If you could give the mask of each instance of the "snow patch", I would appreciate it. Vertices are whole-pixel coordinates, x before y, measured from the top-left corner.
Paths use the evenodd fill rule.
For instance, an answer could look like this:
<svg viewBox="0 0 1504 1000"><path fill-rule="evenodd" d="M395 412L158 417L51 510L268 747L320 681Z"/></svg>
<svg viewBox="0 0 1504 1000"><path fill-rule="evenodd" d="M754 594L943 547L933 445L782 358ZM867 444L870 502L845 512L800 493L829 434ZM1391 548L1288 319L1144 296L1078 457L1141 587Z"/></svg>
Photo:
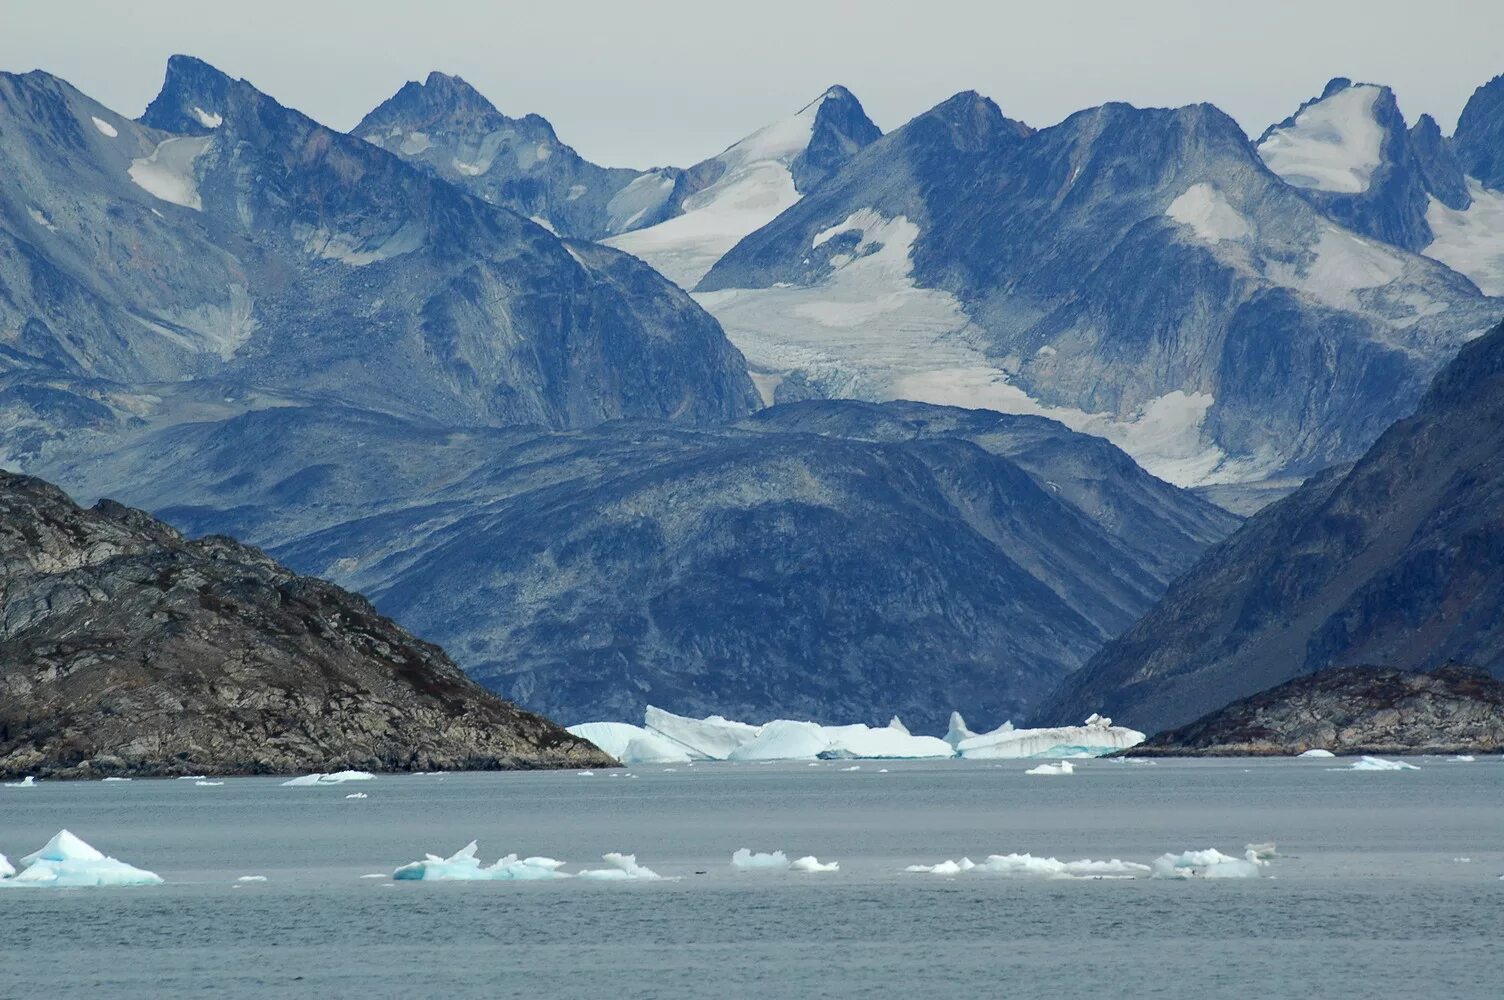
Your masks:
<svg viewBox="0 0 1504 1000"><path fill-rule="evenodd" d="M211 137L180 137L165 140L157 145L150 157L133 159L128 169L130 180L155 198L201 212L202 205L193 168L193 161L206 150L212 141Z"/></svg>
<svg viewBox="0 0 1504 1000"><path fill-rule="evenodd" d="M191 109L191 113L198 122L203 126L210 129L215 129L221 126L223 122L222 116L216 113L208 112L196 106Z"/></svg>
<svg viewBox="0 0 1504 1000"><path fill-rule="evenodd" d="M1371 85L1351 86L1307 107L1296 115L1291 125L1273 131L1257 146L1257 152L1271 170L1296 187L1350 194L1362 193L1368 189L1373 172L1381 162L1381 149L1384 133L1372 112L1381 88Z"/></svg>
<svg viewBox="0 0 1504 1000"><path fill-rule="evenodd" d="M33 220L51 232L57 232L58 228L51 221L41 210L35 207L29 207L28 211Z"/></svg>
<svg viewBox="0 0 1504 1000"><path fill-rule="evenodd" d="M109 138L117 138L119 134L115 126L104 120L96 116L91 116L91 120L95 128L103 135Z"/></svg>
<svg viewBox="0 0 1504 1000"><path fill-rule="evenodd" d="M431 145L428 135L419 131L414 131L406 135L399 147L400 153L406 156L414 156L419 155L428 149Z"/></svg>
<svg viewBox="0 0 1504 1000"><path fill-rule="evenodd" d="M1452 210L1432 197L1429 203L1426 217L1435 239L1421 252L1467 276L1487 295L1504 296L1504 193L1487 189L1471 177L1466 181L1473 201L1465 211Z"/></svg>
<svg viewBox="0 0 1504 1000"><path fill-rule="evenodd" d="M302 243L304 252L321 259L336 260L351 266L361 267L419 250L424 246L426 238L424 227L415 220L408 220L398 230L384 237L370 238L333 231L325 227L314 227L303 224L294 224L292 231L293 237Z"/></svg>
<svg viewBox="0 0 1504 1000"><path fill-rule="evenodd" d="M1246 219L1232 207L1220 190L1209 183L1202 182L1193 185L1170 203L1165 214L1177 222L1191 227L1201 240L1213 244L1226 240L1235 240L1250 234L1251 227Z"/></svg>

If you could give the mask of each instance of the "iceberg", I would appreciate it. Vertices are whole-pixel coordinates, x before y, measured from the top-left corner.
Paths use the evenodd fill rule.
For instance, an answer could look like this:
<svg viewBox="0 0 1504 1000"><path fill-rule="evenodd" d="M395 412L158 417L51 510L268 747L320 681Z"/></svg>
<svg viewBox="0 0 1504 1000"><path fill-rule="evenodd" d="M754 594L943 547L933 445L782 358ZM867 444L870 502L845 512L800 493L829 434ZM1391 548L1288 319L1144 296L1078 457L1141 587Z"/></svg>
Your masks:
<svg viewBox="0 0 1504 1000"><path fill-rule="evenodd" d="M267 877L263 875L245 875L237 878L237 883L254 883L267 881Z"/></svg>
<svg viewBox="0 0 1504 1000"><path fill-rule="evenodd" d="M635 855L615 853L606 853L602 858L610 867L603 869L584 870L578 873L580 878L608 881L635 880L658 880L662 877L650 869L637 863Z"/></svg>
<svg viewBox="0 0 1504 1000"><path fill-rule="evenodd" d="M35 776L27 775L19 782L9 782L5 783L5 787L18 788L29 788L35 786Z"/></svg>
<svg viewBox="0 0 1504 1000"><path fill-rule="evenodd" d="M7 878L15 874L15 870L3 853L0 853L0 879Z"/></svg>
<svg viewBox="0 0 1504 1000"><path fill-rule="evenodd" d="M290 779L281 783L283 787L305 787L335 785L351 781L373 780L376 776L366 771L347 770L333 773L323 773L306 775Z"/></svg>
<svg viewBox="0 0 1504 1000"><path fill-rule="evenodd" d="M194 785L201 787L219 787L225 784L223 781L197 780Z"/></svg>
<svg viewBox="0 0 1504 1000"><path fill-rule="evenodd" d="M757 737L762 727L729 720L717 715L697 719L676 715L649 705L645 711L644 726L650 732L679 747L693 758L700 760L725 760L734 751Z"/></svg>
<svg viewBox="0 0 1504 1000"><path fill-rule="evenodd" d="M1331 758L1336 757L1334 753L1328 750L1321 748L1311 748L1297 755L1298 758Z"/></svg>
<svg viewBox="0 0 1504 1000"><path fill-rule="evenodd" d="M1026 854L991 855L980 865L964 857L959 861L948 860L934 865L910 865L904 871L909 872L951 876L974 871L1013 877L1076 879L1131 878L1150 873L1150 866L1116 859L1105 861L1086 859L1064 862L1052 857L1041 858Z"/></svg>
<svg viewBox="0 0 1504 1000"><path fill-rule="evenodd" d="M965 759L991 759L1090 756L1100 756L1137 745L1146 738L1144 733L1112 724L1112 720L1093 713L1082 726L1032 729L1015 729L1008 723L992 732L963 739L957 744L957 752Z"/></svg>
<svg viewBox="0 0 1504 1000"><path fill-rule="evenodd" d="M834 872L839 871L839 862L821 863L815 856L804 856L789 864L789 870L796 872L819 873Z"/></svg>
<svg viewBox="0 0 1504 1000"><path fill-rule="evenodd" d="M789 862L785 853L780 850L768 853L755 853L747 848L740 848L732 854L731 864L735 867L745 869L785 869L789 867Z"/></svg>
<svg viewBox="0 0 1504 1000"><path fill-rule="evenodd" d="M1068 761L1060 761L1055 764L1042 764L1027 770L1023 774L1045 776L1068 775L1074 773L1074 766Z"/></svg>
<svg viewBox="0 0 1504 1000"><path fill-rule="evenodd" d="M1276 844L1272 842L1255 844L1251 843L1245 845L1245 856L1259 861L1266 861L1276 856Z"/></svg>
<svg viewBox="0 0 1504 1000"><path fill-rule="evenodd" d="M910 735L892 727L874 728L859 724L840 726L823 726L817 723L791 720L774 720L761 727L757 737L733 751L727 759L737 761L836 759L914 759L951 757L955 753L945 741L934 737Z"/></svg>
<svg viewBox="0 0 1504 1000"><path fill-rule="evenodd" d="M685 763L691 759L687 752L668 740L641 727L626 723L592 722L568 727L567 731L593 744L625 765Z"/></svg>
<svg viewBox="0 0 1504 1000"><path fill-rule="evenodd" d="M1328 770L1379 771L1389 771L1420 770L1417 766L1406 762L1389 760L1371 756L1363 756L1358 760L1353 762L1346 768L1333 768Z"/></svg>
<svg viewBox="0 0 1504 1000"><path fill-rule="evenodd" d="M63 887L90 887L120 885L160 885L164 880L156 874L106 856L65 829L60 831L39 850L19 859L23 869L20 873L0 878L0 886ZM7 861L2 867L9 869L11 865Z"/></svg>
<svg viewBox="0 0 1504 1000"><path fill-rule="evenodd" d="M104 777L101 782L130 782L132 779L128 777L112 777Z"/></svg>
<svg viewBox="0 0 1504 1000"><path fill-rule="evenodd" d="M977 735L967 727L964 719L959 711L952 711L949 720L948 729L944 739L954 749L958 748L960 743L973 738ZM1006 724L1011 730L1011 723Z"/></svg>
<svg viewBox="0 0 1504 1000"><path fill-rule="evenodd" d="M1255 850L1249 849L1242 858L1226 855L1214 849L1197 851L1186 851L1179 854L1166 853L1152 863L1151 877L1158 879L1177 879L1200 878L1216 879L1229 878L1260 878L1268 862L1260 859Z"/></svg>
<svg viewBox="0 0 1504 1000"><path fill-rule="evenodd" d="M356 792L345 795L346 800L359 800L368 798L367 794L362 792Z"/></svg>
<svg viewBox="0 0 1504 1000"><path fill-rule="evenodd" d="M477 857L478 845L476 841L472 841L460 850L446 859L429 853L425 859L398 867L391 876L395 880L426 880L430 881L453 880L543 880L565 878L567 873L559 871L563 863L550 858L536 857L520 859L514 854L506 855L490 866L483 866Z"/></svg>

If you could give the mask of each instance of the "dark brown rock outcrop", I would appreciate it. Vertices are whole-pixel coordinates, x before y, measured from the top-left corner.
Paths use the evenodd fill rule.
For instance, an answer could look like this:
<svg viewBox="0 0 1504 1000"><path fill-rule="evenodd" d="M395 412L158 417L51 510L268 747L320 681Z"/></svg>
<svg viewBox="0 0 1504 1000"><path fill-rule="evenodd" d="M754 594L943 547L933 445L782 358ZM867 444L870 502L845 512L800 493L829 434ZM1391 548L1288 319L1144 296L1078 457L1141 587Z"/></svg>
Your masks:
<svg viewBox="0 0 1504 1000"><path fill-rule="evenodd" d="M523 711L471 682L438 647L418 640L379 614L362 598L323 581L293 574L257 550L218 535L191 541L147 514L106 500L86 511L44 481L0 472L0 775L56 776L293 773L347 769L400 770L539 768L611 764L610 758L543 717Z"/></svg>
<svg viewBox="0 0 1504 1000"><path fill-rule="evenodd" d="M1448 665L1428 674L1365 666L1337 668L1305 676L1231 704L1188 725L1158 734L1122 754L1134 756L1289 756L1317 747L1338 754L1430 754L1495 753L1504 751L1504 683L1477 669Z"/></svg>

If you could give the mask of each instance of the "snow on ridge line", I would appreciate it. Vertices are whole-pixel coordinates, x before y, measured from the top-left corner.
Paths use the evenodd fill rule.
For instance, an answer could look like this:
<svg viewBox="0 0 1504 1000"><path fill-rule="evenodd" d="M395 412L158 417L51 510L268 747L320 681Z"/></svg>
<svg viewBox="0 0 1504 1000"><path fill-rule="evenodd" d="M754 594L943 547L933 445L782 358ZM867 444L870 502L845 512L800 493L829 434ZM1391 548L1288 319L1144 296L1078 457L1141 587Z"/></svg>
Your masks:
<svg viewBox="0 0 1504 1000"><path fill-rule="evenodd" d="M1296 115L1292 124L1275 130L1255 149L1268 168L1293 186L1347 194L1359 194L1368 190L1373 172L1381 164L1381 150L1384 134L1373 113L1374 105L1381 91L1377 86L1362 84L1349 87L1307 106Z"/></svg>

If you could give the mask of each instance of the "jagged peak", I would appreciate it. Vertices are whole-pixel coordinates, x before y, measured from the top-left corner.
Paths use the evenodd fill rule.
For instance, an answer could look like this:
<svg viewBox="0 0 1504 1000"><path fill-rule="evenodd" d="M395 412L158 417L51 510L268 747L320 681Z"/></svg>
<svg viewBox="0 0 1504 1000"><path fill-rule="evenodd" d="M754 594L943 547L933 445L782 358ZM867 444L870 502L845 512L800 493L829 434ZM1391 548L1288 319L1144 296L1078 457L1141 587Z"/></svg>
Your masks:
<svg viewBox="0 0 1504 1000"><path fill-rule="evenodd" d="M163 86L139 119L143 124L170 132L200 135L210 133L223 122L232 89L238 84L249 86L244 80L236 81L213 65L197 57L184 54L173 54L167 61Z"/></svg>

